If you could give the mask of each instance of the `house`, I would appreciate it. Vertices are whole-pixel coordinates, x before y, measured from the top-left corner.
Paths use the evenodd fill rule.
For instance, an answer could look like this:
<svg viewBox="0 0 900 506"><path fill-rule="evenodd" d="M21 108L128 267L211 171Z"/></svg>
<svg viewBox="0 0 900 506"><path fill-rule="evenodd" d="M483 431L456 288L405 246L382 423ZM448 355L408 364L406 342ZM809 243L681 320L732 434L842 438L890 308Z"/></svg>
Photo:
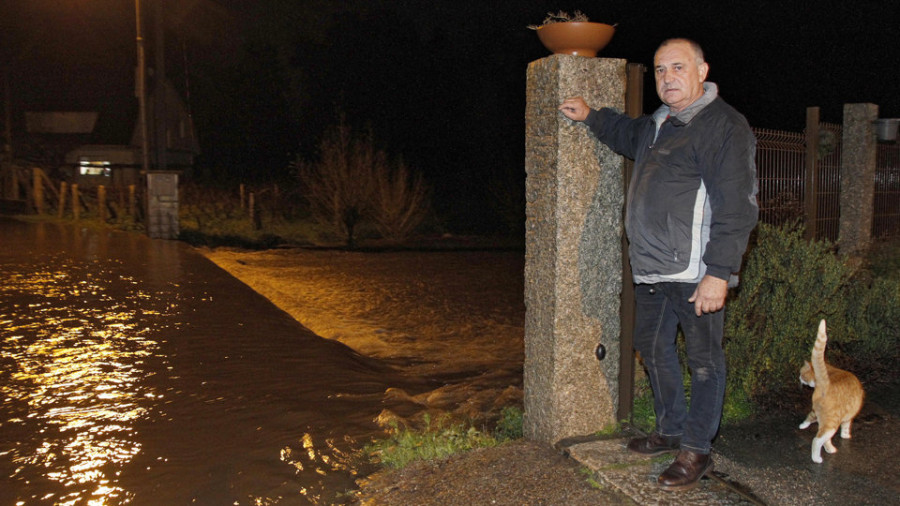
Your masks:
<svg viewBox="0 0 900 506"><path fill-rule="evenodd" d="M19 160L42 168L60 178L84 187L101 186L123 186L142 182L142 138L137 101L134 97L117 97L96 100L93 107L77 100L70 102L82 110L62 109L60 99L55 100L57 110L29 110L25 112L25 133L15 151ZM147 104L149 159L149 169L161 168L160 157L165 156L165 169L190 174L195 158L200 152L191 117L186 106L172 85L165 81L164 90L165 131L156 127L157 94L153 89L148 94ZM156 149L158 137L164 136L165 151Z"/></svg>

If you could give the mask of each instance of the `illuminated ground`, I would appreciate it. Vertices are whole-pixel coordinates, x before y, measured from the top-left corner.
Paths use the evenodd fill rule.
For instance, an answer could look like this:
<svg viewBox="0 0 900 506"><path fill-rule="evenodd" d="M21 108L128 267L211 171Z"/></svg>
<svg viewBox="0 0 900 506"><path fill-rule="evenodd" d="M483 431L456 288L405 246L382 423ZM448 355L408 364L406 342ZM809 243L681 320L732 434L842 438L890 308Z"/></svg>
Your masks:
<svg viewBox="0 0 900 506"><path fill-rule="evenodd" d="M520 252L396 252L368 253L295 249L262 251L218 249L201 251L207 257L263 295L322 337L337 339L364 354L388 360L407 373L439 379L435 389L412 396L406 418L415 419L423 413L448 412L475 420L491 418L504 405L521 405L524 325L523 281L524 255ZM401 471L374 475L361 489L363 504L628 504L628 498L610 489L595 489L579 471L580 465L547 445L522 441L456 456L444 462L414 464Z"/></svg>

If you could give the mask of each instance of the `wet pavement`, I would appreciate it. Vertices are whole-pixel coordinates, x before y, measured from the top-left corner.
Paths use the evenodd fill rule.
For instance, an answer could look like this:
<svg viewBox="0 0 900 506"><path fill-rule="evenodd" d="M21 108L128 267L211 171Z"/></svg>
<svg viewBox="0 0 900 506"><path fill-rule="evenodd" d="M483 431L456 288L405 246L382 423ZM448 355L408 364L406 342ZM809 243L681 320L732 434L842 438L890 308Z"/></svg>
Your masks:
<svg viewBox="0 0 900 506"><path fill-rule="evenodd" d="M628 438L582 440L565 443L560 446L573 458L596 472L599 482L619 490L639 504L742 505L800 506L817 505L900 505L900 426L897 422L900 415L900 397L894 388L869 393L863 410L854 423L851 439L841 439L838 434L833 441L839 452L832 454L823 453L824 463L812 463L810 448L816 425L804 430L797 428L805 415L789 418L778 416L724 428L713 445L714 472L712 478L704 478L696 489L684 492L666 492L656 488L656 478L670 464L674 454L648 458L630 452L625 448Z"/></svg>
<svg viewBox="0 0 900 506"><path fill-rule="evenodd" d="M0 218L0 504L299 504L339 502L334 493L352 488L359 469L350 452L352 438L363 441L380 431L373 421L385 405L384 393L389 387L420 388L379 361L363 357L344 345L318 337L254 291L182 243L150 239L141 235L47 223L26 223Z"/></svg>

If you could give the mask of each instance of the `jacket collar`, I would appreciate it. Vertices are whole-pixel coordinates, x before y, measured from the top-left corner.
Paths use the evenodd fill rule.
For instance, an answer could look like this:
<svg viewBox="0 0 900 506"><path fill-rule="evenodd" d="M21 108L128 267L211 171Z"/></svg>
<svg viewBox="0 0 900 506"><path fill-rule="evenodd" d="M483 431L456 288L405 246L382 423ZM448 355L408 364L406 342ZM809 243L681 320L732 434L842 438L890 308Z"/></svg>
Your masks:
<svg viewBox="0 0 900 506"><path fill-rule="evenodd" d="M681 111L671 116L672 122L677 125L684 125L688 123L704 108L716 99L718 95L718 89L716 84L712 82L704 82L703 85L704 92L702 96L693 103ZM670 109L668 105L663 104L653 113L653 118L658 126L670 116Z"/></svg>

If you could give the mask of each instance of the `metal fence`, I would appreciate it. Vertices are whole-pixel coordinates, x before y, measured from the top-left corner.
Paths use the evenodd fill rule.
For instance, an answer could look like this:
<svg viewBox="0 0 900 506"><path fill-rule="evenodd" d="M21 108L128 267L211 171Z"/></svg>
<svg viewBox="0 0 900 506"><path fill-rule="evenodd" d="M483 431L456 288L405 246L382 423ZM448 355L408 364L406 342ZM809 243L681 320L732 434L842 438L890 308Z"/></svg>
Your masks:
<svg viewBox="0 0 900 506"><path fill-rule="evenodd" d="M894 143L892 144L879 144L877 149L873 224L873 237L881 238L892 237L900 237L900 144Z"/></svg>
<svg viewBox="0 0 900 506"><path fill-rule="evenodd" d="M753 129L757 139L757 151L756 158L759 187L758 197L761 221L770 224L779 225L803 215L805 151L806 152L804 135L800 133L763 129Z"/></svg>
<svg viewBox="0 0 900 506"><path fill-rule="evenodd" d="M837 241L838 237L840 221L841 154L841 148L842 126L836 124L820 123L817 150L818 155L816 181L817 212L815 229L817 238Z"/></svg>
<svg viewBox="0 0 900 506"><path fill-rule="evenodd" d="M757 154L756 158L759 186L760 221L777 225L800 218L809 226L814 226L816 239L838 240L840 216L841 146L842 129L841 125L821 123L819 127L815 181L816 195L816 215L812 224L806 210L807 186L809 180L806 176L807 150L806 135L802 133L754 128L757 139ZM900 143L878 143L877 150L872 238L900 237Z"/></svg>

